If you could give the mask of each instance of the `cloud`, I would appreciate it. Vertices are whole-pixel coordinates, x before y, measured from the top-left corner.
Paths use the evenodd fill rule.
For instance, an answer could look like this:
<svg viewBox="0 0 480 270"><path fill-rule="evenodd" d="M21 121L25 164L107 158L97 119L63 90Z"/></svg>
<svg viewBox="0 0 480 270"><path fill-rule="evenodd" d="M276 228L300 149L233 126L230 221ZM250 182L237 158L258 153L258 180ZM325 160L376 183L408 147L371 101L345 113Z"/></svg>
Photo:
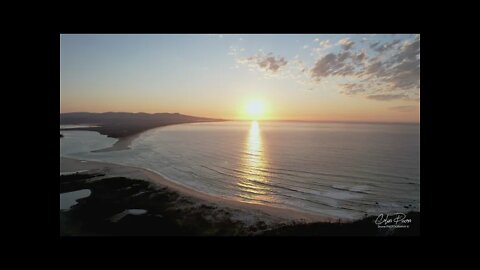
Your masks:
<svg viewBox="0 0 480 270"><path fill-rule="evenodd" d="M275 73L281 68L286 65L287 65L288 61L283 58L285 57L276 57L272 56L272 53L266 54L268 55L261 54L249 57L244 59L240 59L239 62L243 64L246 64L251 67L256 67L260 69L268 72Z"/></svg>
<svg viewBox="0 0 480 270"><path fill-rule="evenodd" d="M311 48L311 53L310 55L314 56L315 54L317 55L321 55L328 49L332 47L332 45L329 40L321 40L317 38L315 39L315 43Z"/></svg>
<svg viewBox="0 0 480 270"><path fill-rule="evenodd" d="M371 48L376 51L380 53L382 53L392 49L399 43L400 43L400 40L395 40L389 43L383 43L377 42L373 44L370 45L370 49Z"/></svg>
<svg viewBox="0 0 480 270"><path fill-rule="evenodd" d="M287 63L287 62L283 57L281 58L276 59L275 57L268 57L258 62L258 63L260 67L263 67L271 71L275 72L282 66L286 65Z"/></svg>
<svg viewBox="0 0 480 270"><path fill-rule="evenodd" d="M418 106L414 105L409 105L405 106L396 106L388 108L391 110L402 112L410 112L418 110Z"/></svg>
<svg viewBox="0 0 480 270"><path fill-rule="evenodd" d="M369 47L372 49L376 49L374 48L380 44L380 42L373 42L375 43L371 43Z"/></svg>
<svg viewBox="0 0 480 270"><path fill-rule="evenodd" d="M329 40L323 40L319 42L320 47L324 49L332 47L332 45Z"/></svg>
<svg viewBox="0 0 480 270"><path fill-rule="evenodd" d="M311 70L311 74L312 78L318 81L323 77L334 76L346 76L355 74L356 66L361 63L357 59L362 59L366 56L362 55L360 56L354 55L349 51L343 51L337 54L330 53L317 60L314 67Z"/></svg>
<svg viewBox="0 0 480 270"><path fill-rule="evenodd" d="M420 49L420 40L419 36L415 36L417 37L411 42L405 42L401 48L401 52L397 55L395 57L396 60L403 60L401 59L408 60L414 60L418 58L419 61Z"/></svg>
<svg viewBox="0 0 480 270"><path fill-rule="evenodd" d="M371 74L374 77L381 77L386 73L385 68L382 63L383 62L378 61L376 62L371 63L365 68L364 73L364 74L369 75Z"/></svg>
<svg viewBox="0 0 480 270"><path fill-rule="evenodd" d="M354 57L354 61L358 63L363 63L363 61L367 59L366 53L362 51L362 52L357 53Z"/></svg>
<svg viewBox="0 0 480 270"><path fill-rule="evenodd" d="M332 45L329 40L316 38L310 54L314 58L301 60L298 55L289 59L259 50L258 54L248 57L241 56L244 52L239 47L230 47L230 54L235 57L237 64L247 65L250 70L258 70L276 77L289 78L303 85L315 87L321 85L323 81L337 83L338 91L342 94L350 96L360 96L368 99L381 101L404 100L419 102L420 76L420 35L411 35L410 37L392 40L387 42L380 41L372 42L373 36L355 46L356 43L348 38L344 38Z"/></svg>
<svg viewBox="0 0 480 270"><path fill-rule="evenodd" d="M369 99L382 101L399 100L408 100L419 101L420 77L420 44L419 35L402 43L399 39L386 43L376 42L369 45L375 49L375 53L369 57L365 51L352 50L344 48L337 54L331 53L319 58L311 70L311 76L313 80L318 82L321 78L333 76L340 76L348 78L348 83L339 85L340 93L348 95L362 95ZM342 44L348 44L345 38Z"/></svg>
<svg viewBox="0 0 480 270"><path fill-rule="evenodd" d="M311 71L312 73L312 77L316 78L317 80L321 78L321 77L325 77L329 76L333 74L341 67L341 63L338 62L338 59L336 54L330 53L325 56L317 61L314 67Z"/></svg>
<svg viewBox="0 0 480 270"><path fill-rule="evenodd" d="M389 70L384 77L385 82L390 83L394 88L406 90L409 89L420 90L420 41L417 36L413 41L405 43L396 54L392 55L391 60L385 62Z"/></svg>
<svg viewBox="0 0 480 270"><path fill-rule="evenodd" d="M231 45L229 48L228 55L233 55L231 56L237 57L242 48L240 48L236 46Z"/></svg>
<svg viewBox="0 0 480 270"><path fill-rule="evenodd" d="M367 98L369 99L383 101L387 101L401 99L408 99L408 96L404 94L381 94L377 95L368 95Z"/></svg>
<svg viewBox="0 0 480 270"><path fill-rule="evenodd" d="M352 83L348 83L346 84L342 84L339 86L343 89L340 92L340 93L351 96L352 95L354 95L365 92L366 90L363 86L358 84Z"/></svg>
<svg viewBox="0 0 480 270"><path fill-rule="evenodd" d="M346 52L339 53L338 56L338 60L339 62L343 62L347 59L351 57L351 53L348 51L344 51Z"/></svg>
<svg viewBox="0 0 480 270"><path fill-rule="evenodd" d="M338 44L340 44L344 50L350 50L353 46L354 44L355 43L348 38L345 38L340 40L339 40Z"/></svg>

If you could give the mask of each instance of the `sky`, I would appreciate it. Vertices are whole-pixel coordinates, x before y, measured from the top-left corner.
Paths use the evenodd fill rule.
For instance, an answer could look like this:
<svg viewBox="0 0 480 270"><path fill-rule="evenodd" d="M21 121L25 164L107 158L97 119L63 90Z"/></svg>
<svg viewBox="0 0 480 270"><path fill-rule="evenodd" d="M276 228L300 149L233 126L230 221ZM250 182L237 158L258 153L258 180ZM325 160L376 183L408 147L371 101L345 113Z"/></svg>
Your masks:
<svg viewBox="0 0 480 270"><path fill-rule="evenodd" d="M149 113L166 112L225 119L245 119L249 117L246 108L254 102L261 103L262 111L261 119L281 120L333 121L402 122L419 122L420 76L420 34L219 34L109 35L62 34L60 38L60 112L144 112Z"/></svg>

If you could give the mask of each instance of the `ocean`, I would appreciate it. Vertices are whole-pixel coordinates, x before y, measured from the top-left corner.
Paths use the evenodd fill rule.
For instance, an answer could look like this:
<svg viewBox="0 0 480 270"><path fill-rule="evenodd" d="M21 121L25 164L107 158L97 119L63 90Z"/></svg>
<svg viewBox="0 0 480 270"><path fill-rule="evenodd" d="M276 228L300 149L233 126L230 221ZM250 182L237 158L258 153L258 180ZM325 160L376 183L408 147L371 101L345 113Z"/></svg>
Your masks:
<svg viewBox="0 0 480 270"><path fill-rule="evenodd" d="M107 152L90 152L113 145L116 140L90 131L61 131L65 137L60 139L60 155L79 159L108 162L150 169L177 183L208 194L242 202L285 208L337 218L358 219L368 215L414 211L420 211L420 124L382 124L255 121L228 121L221 122L185 124L162 127L146 131L133 141L130 150Z"/></svg>

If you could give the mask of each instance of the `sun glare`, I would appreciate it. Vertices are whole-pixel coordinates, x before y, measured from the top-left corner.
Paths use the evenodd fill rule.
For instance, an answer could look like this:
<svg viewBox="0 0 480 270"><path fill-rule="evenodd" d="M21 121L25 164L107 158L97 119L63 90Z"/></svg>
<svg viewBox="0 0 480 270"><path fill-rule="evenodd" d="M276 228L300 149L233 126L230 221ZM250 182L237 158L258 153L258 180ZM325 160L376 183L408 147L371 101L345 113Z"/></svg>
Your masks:
<svg viewBox="0 0 480 270"><path fill-rule="evenodd" d="M259 119L263 117L265 112L265 107L264 103L260 100L252 100L246 103L246 112L247 116L251 119Z"/></svg>

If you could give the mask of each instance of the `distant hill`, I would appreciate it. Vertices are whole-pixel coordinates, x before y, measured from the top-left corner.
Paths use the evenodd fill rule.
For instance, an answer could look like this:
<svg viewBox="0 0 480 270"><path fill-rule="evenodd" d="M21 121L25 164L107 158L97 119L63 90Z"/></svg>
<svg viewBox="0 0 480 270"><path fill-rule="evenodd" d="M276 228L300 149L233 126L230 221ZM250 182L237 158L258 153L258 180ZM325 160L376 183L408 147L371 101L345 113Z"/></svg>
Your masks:
<svg viewBox="0 0 480 270"><path fill-rule="evenodd" d="M97 131L102 134L106 135L110 137L119 138L139 133L143 131L157 127L175 124L188 123L203 122L224 121L221 119L215 119L185 115L177 113L154 113L156 114L140 113L114 112L99 113L78 112L74 113L66 113L60 114L60 125L78 125L85 124L99 126L95 127L76 128L75 130L88 130Z"/></svg>

